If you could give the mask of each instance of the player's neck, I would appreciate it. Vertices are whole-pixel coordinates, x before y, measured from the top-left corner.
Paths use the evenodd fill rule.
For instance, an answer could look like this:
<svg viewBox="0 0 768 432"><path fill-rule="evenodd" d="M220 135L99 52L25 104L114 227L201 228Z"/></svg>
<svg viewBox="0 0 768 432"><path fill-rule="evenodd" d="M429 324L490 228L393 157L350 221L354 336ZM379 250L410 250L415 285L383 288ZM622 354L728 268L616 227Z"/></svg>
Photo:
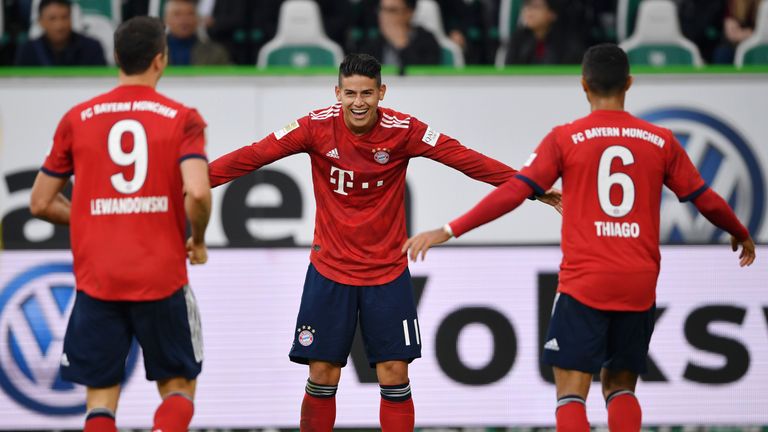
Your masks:
<svg viewBox="0 0 768 432"><path fill-rule="evenodd" d="M624 111L624 98L612 97L601 98L599 97L594 97L590 99L591 110L594 111L600 110L619 111Z"/></svg>
<svg viewBox="0 0 768 432"><path fill-rule="evenodd" d="M118 82L122 86L145 86L155 88L160 77L153 73L148 73L133 75L127 75L121 71L120 72Z"/></svg>

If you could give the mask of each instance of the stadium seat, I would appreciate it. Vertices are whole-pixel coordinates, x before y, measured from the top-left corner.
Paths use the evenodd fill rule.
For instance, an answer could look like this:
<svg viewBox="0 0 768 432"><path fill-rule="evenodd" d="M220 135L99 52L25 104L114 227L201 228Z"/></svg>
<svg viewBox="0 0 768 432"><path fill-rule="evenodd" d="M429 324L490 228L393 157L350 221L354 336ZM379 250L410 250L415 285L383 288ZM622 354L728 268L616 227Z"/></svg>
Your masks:
<svg viewBox="0 0 768 432"><path fill-rule="evenodd" d="M499 8L499 36L503 46L507 43L517 27L519 23L523 0L501 0Z"/></svg>
<svg viewBox="0 0 768 432"><path fill-rule="evenodd" d="M158 17L162 17L163 13L162 12L165 4L165 0L149 0L148 13L149 16Z"/></svg>
<svg viewBox="0 0 768 432"><path fill-rule="evenodd" d="M114 32L116 28L112 22L104 16L98 15L84 15L82 18L82 28L80 31L84 34L97 40L100 42L104 52L105 59L108 65L115 66L114 51Z"/></svg>
<svg viewBox="0 0 768 432"><path fill-rule="evenodd" d="M292 66L296 67L321 66L338 66L343 58L343 52L340 46L327 37L323 29L320 10L316 2L312 0L287 0L281 5L276 36L264 45L259 52L257 63L258 67L263 68L269 66Z"/></svg>
<svg viewBox="0 0 768 432"><path fill-rule="evenodd" d="M676 5L672 0L646 0L640 3L634 34L619 45L627 52L631 64L638 65L666 66L671 65L689 65L702 66L702 60L696 45L684 37L681 32Z"/></svg>
<svg viewBox="0 0 768 432"><path fill-rule="evenodd" d="M755 28L752 36L741 42L736 49L734 64L738 67L746 65L764 65L768 64L768 0L763 0L759 5L756 19Z"/></svg>
<svg viewBox="0 0 768 432"><path fill-rule="evenodd" d="M622 42L630 37L633 33L635 27L638 7L641 1L642 0L618 0L616 15L616 32L618 41Z"/></svg>
<svg viewBox="0 0 768 432"><path fill-rule="evenodd" d="M418 25L431 32L437 40L442 52L442 64L457 67L464 67L464 58L463 53L460 47L446 36L443 25L439 4L434 0L418 0L414 11L413 22Z"/></svg>

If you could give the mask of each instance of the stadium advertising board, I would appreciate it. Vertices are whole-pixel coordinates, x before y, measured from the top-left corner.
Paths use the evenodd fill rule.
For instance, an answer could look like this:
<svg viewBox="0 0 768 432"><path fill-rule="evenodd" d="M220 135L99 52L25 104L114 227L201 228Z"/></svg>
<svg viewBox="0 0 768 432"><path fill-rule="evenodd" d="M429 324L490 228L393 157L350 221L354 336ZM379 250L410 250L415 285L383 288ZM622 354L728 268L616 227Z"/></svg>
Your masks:
<svg viewBox="0 0 768 432"><path fill-rule="evenodd" d="M554 390L549 370L538 363L551 308L560 253L557 247L480 248L470 247L439 248L430 252L428 261L411 266L418 305L420 338L423 357L412 364L411 374L418 426L516 426L553 424ZM638 385L646 425L681 424L733 425L768 424L768 341L768 298L765 294L768 267L759 263L747 269L738 268L736 256L725 246L663 247L656 328L650 352L649 372ZM306 249L213 249L208 265L191 268L191 281L199 302L203 323L205 361L199 383L194 428L296 427L307 368L290 363L288 359L308 256ZM59 380L57 373L64 330L74 296L70 254L65 251L8 251L0 255L0 429L78 428L82 423L84 390ZM338 399L338 427L376 427L380 391L364 356L360 339L342 376ZM141 355L134 353L129 359L118 420L119 427L146 428L158 400L154 387L144 379ZM604 425L607 418L596 387L587 406L593 425ZM312 343L323 344L324 330L317 327ZM768 256L768 247L759 247L758 257Z"/></svg>
<svg viewBox="0 0 768 432"><path fill-rule="evenodd" d="M728 200L759 242L767 242L766 179L768 175L768 124L763 118L768 109L768 94L768 79L759 75L683 75L677 76L639 76L628 97L628 110L673 130L709 183ZM587 114L588 106L576 76L540 77L466 77L385 77L389 90L382 104L416 116L437 131L460 139L464 144L518 168L551 127ZM5 246L12 249L39 248L63 248L68 245L66 230L53 228L41 222L32 222L26 207L32 182L48 148L59 118L73 105L111 87L114 79L29 79L0 79L0 208ZM198 109L208 123L208 153L213 158L263 137L312 110L334 104L334 76L324 77L243 78L165 78L159 90ZM314 199L308 157L297 154L216 190L213 218L208 237L213 245L240 247L309 245L313 234ZM408 219L411 230L423 230L439 225L469 209L491 189L431 160L414 159L408 173ZM507 216L458 240L466 244L557 243L560 235L559 217L546 206L530 202L512 216ZM723 240L724 235L686 205L665 194L663 209L662 241L706 243Z"/></svg>

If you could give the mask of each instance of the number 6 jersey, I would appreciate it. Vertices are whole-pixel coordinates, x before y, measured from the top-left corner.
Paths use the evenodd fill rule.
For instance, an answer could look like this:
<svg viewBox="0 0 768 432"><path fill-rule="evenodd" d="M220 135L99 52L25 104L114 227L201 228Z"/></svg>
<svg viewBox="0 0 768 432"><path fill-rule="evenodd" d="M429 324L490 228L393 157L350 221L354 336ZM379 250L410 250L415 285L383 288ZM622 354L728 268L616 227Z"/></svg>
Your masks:
<svg viewBox="0 0 768 432"><path fill-rule="evenodd" d="M205 158L204 122L196 111L163 96L148 86L119 86L111 91L76 106L66 113L59 124L54 137L53 146L41 169L46 174L59 177L75 176L72 198L70 229L77 289L102 300L154 300L166 297L187 283L185 237L185 213L180 163L187 158Z"/></svg>

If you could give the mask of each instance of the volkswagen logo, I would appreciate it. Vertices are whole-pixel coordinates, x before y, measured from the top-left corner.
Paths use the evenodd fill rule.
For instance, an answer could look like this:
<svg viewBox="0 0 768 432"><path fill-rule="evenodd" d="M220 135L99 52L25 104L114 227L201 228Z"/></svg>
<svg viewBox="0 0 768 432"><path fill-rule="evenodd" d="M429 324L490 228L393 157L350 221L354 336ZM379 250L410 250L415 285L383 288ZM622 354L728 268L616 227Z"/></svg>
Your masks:
<svg viewBox="0 0 768 432"><path fill-rule="evenodd" d="M15 277L0 292L0 387L13 399L26 408L46 415L76 415L86 412L84 387L61 380L59 369L66 326L75 298L75 284L72 263L48 263L30 268ZM138 352L133 346L126 365L126 380L135 366Z"/></svg>
<svg viewBox="0 0 768 432"><path fill-rule="evenodd" d="M698 110L683 108L664 108L645 113L642 118L657 125L671 129L680 143L684 148L708 185L726 200L754 236L762 224L765 206L765 177L749 144L739 132L723 120ZM671 192L665 190L661 208L661 222L660 231L661 241L667 243L702 243L721 242L727 240L727 234L715 227L690 206L680 206Z"/></svg>

